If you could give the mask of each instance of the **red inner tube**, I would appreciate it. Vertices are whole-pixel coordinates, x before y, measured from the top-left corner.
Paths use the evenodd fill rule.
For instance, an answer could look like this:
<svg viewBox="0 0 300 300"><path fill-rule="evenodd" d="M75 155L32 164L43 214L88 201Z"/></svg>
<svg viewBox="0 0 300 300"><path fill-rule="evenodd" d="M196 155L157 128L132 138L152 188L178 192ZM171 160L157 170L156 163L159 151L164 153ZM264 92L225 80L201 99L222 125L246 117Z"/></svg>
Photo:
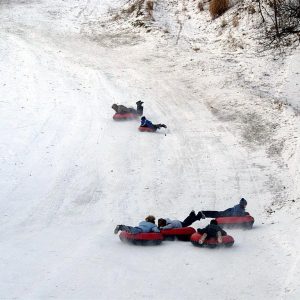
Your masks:
<svg viewBox="0 0 300 300"><path fill-rule="evenodd" d="M197 231L194 228L190 227L184 227L182 228L177 228L162 230L161 233L164 236L170 236L175 235L173 236L184 235L191 235Z"/></svg>
<svg viewBox="0 0 300 300"><path fill-rule="evenodd" d="M223 243L219 244L216 238L210 238L205 240L203 244L208 245L216 245L229 244L233 244L234 242L234 240L232 236L226 235L227 236L222 236L222 242ZM200 233L196 232L191 237L191 239L190 239L193 244L198 244L199 241L202 235Z"/></svg>
<svg viewBox="0 0 300 300"><path fill-rule="evenodd" d="M248 215L244 216L228 217L220 217L216 219L219 225L220 224L237 224L250 223L254 223L254 218L252 216Z"/></svg>
<svg viewBox="0 0 300 300"><path fill-rule="evenodd" d="M155 132L155 130L151 128L147 127L144 127L140 126L139 129L139 131L144 132Z"/></svg>
<svg viewBox="0 0 300 300"><path fill-rule="evenodd" d="M146 233L132 234L125 231L122 231L119 236L121 240L122 239L128 240L145 241L161 241L163 240L163 236L159 233Z"/></svg>
<svg viewBox="0 0 300 300"><path fill-rule="evenodd" d="M138 117L137 115L132 113L128 113L122 114L116 113L115 115L114 113L113 119L116 120L121 120L134 119Z"/></svg>

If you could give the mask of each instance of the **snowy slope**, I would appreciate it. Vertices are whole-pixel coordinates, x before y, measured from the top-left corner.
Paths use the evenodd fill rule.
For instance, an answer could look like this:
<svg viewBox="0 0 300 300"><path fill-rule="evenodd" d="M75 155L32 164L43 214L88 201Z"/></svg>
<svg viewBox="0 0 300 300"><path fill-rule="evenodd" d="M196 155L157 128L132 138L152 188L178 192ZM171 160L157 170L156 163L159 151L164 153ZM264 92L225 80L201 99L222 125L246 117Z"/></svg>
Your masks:
<svg viewBox="0 0 300 300"><path fill-rule="evenodd" d="M224 51L211 29L203 40L191 38L191 47L188 28L183 30L187 41L176 41L177 36L168 35L159 30L147 33L145 29L130 28L127 24L109 23L102 27L107 11L114 12L129 1L49 1L2 1L0 5L0 137L0 208L0 299L196 299L299 299L299 167L299 117L284 102L291 99L289 85L296 86L290 63L283 60L275 61L269 56L258 57L250 52ZM236 203L242 195L248 200L249 210L256 218L255 228L250 231L230 230L236 241L234 248L217 250L197 249L189 243L167 242L158 247L135 247L122 244L112 231L117 223L134 225L150 213L158 217L184 218L192 209L224 209ZM167 133L145 134L138 132L138 122L113 123L111 104L115 102L132 105L140 98L145 102L145 115L155 122L168 124ZM168 9L175 9L158 2L156 28ZM177 28L174 19L165 17L170 27ZM207 220L196 223L194 227L206 225ZM193 51L194 44L200 45L200 51Z"/></svg>

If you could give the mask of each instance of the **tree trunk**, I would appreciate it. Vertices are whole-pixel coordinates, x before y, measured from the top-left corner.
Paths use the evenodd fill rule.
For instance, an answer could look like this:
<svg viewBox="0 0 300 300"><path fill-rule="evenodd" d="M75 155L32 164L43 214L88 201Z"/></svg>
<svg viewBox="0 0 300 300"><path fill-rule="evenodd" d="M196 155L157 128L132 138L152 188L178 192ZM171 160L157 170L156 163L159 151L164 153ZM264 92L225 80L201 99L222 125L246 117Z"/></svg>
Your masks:
<svg viewBox="0 0 300 300"><path fill-rule="evenodd" d="M279 37L280 37L278 22L278 10L277 1L279 0L273 0L274 10L274 16L275 24L276 36Z"/></svg>
<svg viewBox="0 0 300 300"><path fill-rule="evenodd" d="M259 10L262 18L262 22L265 23L265 19L262 12L262 7L261 0L258 0L259 6Z"/></svg>

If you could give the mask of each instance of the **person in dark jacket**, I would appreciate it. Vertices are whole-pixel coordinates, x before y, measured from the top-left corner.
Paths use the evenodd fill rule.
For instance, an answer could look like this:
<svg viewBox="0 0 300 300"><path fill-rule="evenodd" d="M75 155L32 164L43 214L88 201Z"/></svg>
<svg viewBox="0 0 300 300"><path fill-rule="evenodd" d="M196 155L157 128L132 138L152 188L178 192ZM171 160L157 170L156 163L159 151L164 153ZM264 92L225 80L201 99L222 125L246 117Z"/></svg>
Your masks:
<svg viewBox="0 0 300 300"><path fill-rule="evenodd" d="M247 205L247 201L243 198L241 198L240 203L231 208L229 208L223 211L202 211L202 213L206 216L204 217L212 218L225 217L242 216L249 215L249 213L245 211Z"/></svg>
<svg viewBox="0 0 300 300"><path fill-rule="evenodd" d="M166 128L168 127L164 124L153 124L149 119L148 121L144 115L142 118L141 116L141 125L139 126L143 127L147 127L153 129L153 131L157 131L156 130L161 128L164 127L162 128Z"/></svg>
<svg viewBox="0 0 300 300"><path fill-rule="evenodd" d="M145 102L139 101L136 102L137 108L135 109L130 107L130 108L125 107L127 106L114 104L112 106L113 111L114 109L116 113L121 114L125 114L130 113L135 114L141 116L143 115L143 105L141 105Z"/></svg>
<svg viewBox="0 0 300 300"><path fill-rule="evenodd" d="M158 227L162 230L170 229L175 228L181 228L190 226L190 225L196 221L198 221L202 218L204 218L205 217L200 214L198 214L196 215L194 209L184 220L184 221L175 220L171 220L168 218L165 219L163 218L158 219Z"/></svg>
<svg viewBox="0 0 300 300"><path fill-rule="evenodd" d="M125 225L117 225L114 231L115 235L116 234L120 231L125 231L132 234L144 233L155 232L161 232L155 224L155 217L151 215L150 215L145 218L145 221L141 221L138 226L134 227Z"/></svg>
<svg viewBox="0 0 300 300"><path fill-rule="evenodd" d="M228 234L220 227L215 219L213 221L212 219L209 225L202 229L200 228L196 229L198 230L196 231L202 235L200 239L199 240L199 244L201 244L202 245L206 239L213 238L217 238L218 243L222 243L222 236L224 236Z"/></svg>

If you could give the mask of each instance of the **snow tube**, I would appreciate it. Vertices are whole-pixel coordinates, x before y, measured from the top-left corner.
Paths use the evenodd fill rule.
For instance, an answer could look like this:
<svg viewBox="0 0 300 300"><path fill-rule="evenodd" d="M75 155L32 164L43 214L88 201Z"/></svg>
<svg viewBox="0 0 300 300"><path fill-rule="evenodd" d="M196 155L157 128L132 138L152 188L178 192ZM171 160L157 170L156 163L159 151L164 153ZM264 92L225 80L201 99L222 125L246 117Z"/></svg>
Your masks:
<svg viewBox="0 0 300 300"><path fill-rule="evenodd" d="M200 233L196 232L191 237L190 241L191 241L193 245L200 247L205 247L214 248L222 246L229 247L233 245L234 244L234 240L232 236L226 235L227 236L222 236L222 243L219 244L216 238L212 238L206 239L202 245L199 244L199 239L200 239L202 235Z"/></svg>
<svg viewBox="0 0 300 300"><path fill-rule="evenodd" d="M182 241L189 241L192 234L193 234L197 231L194 228L190 227L186 227L182 228L176 228L164 230L161 230L161 234L163 235L164 240L175 240L175 238Z"/></svg>
<svg viewBox="0 0 300 300"><path fill-rule="evenodd" d="M155 132L156 130L152 128L146 127L144 127L140 126L139 129L139 131L144 132Z"/></svg>
<svg viewBox="0 0 300 300"><path fill-rule="evenodd" d="M120 240L123 242L128 242L137 245L156 245L160 244L163 240L163 236L159 233L146 233L132 234L125 231L122 231L119 236Z"/></svg>
<svg viewBox="0 0 300 300"><path fill-rule="evenodd" d="M117 121L126 120L130 120L135 119L139 116L137 114L131 113L119 114L121 113L117 113L113 115L113 119Z"/></svg>
<svg viewBox="0 0 300 300"><path fill-rule="evenodd" d="M222 217L216 218L217 221L219 226L222 227L230 228L237 227L251 229L253 225L254 221L254 219L252 216L248 215L244 216L230 217Z"/></svg>

